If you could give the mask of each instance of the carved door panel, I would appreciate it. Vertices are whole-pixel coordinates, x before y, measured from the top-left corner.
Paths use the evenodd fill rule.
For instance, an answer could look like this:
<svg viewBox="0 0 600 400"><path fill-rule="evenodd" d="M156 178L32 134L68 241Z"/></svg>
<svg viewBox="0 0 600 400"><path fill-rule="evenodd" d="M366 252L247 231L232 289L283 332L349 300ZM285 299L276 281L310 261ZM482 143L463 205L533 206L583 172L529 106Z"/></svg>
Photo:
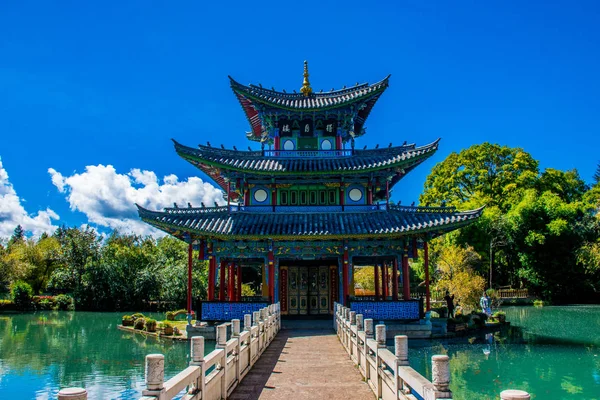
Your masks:
<svg viewBox="0 0 600 400"><path fill-rule="evenodd" d="M299 314L304 315L308 314L308 272L308 267L298 267L299 283Z"/></svg>
<svg viewBox="0 0 600 400"><path fill-rule="evenodd" d="M330 276L329 267L325 266L315 267L291 266L287 268L288 274L288 284L287 289L289 294L288 299L288 311L289 315L311 315L328 314L330 311Z"/></svg>

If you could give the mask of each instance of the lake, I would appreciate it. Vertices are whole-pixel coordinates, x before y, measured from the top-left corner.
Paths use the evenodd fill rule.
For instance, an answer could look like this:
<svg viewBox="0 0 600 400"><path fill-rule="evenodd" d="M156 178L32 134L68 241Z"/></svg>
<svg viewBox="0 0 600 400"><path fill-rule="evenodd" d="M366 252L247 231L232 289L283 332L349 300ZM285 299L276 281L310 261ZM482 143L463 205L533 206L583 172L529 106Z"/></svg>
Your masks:
<svg viewBox="0 0 600 400"><path fill-rule="evenodd" d="M452 379L451 386L455 399L498 399L500 391L511 388L526 390L539 399L600 399L600 306L569 306L565 307L510 307L505 309L511 328L490 337L477 336L445 341L410 341L409 355L412 366L427 377L431 377L430 359L433 354L449 354ZM144 357L152 352L165 354L165 377L170 377L185 368L189 361L188 343L146 337L140 334L133 335L116 329L122 313L54 312L40 312L28 314L0 315L0 398L25 399L54 399L59 389L74 386L87 387L90 399L136 399L141 395L144 379ZM206 352L212 350L215 342L206 342ZM484 355L483 349L490 349L489 357ZM162 319L163 315L150 315Z"/></svg>
<svg viewBox="0 0 600 400"><path fill-rule="evenodd" d="M499 399L500 391L508 389L520 389L528 392L536 399L600 399L600 306L553 306L540 308L530 307L509 307L504 309L511 324L511 328L488 337L478 336L442 341L411 341L409 352L411 366L431 379L431 356L437 354L448 354L450 358L451 386L455 400L469 399ZM483 349L491 350L489 356L484 355Z"/></svg>

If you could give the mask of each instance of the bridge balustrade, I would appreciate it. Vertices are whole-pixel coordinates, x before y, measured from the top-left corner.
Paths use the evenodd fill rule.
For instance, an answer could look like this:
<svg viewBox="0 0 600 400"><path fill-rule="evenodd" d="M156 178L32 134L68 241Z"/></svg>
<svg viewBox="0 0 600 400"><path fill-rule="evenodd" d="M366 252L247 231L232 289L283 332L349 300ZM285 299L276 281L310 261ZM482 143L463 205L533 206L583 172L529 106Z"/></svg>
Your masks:
<svg viewBox="0 0 600 400"><path fill-rule="evenodd" d="M432 381L428 380L409 365L408 350L408 337L404 335L395 336L393 354L386 346L386 326L382 324L374 325L373 319L364 319L363 315L359 314L340 304L336 303L333 325L341 343L375 395L377 399L388 400L427 400L452 399L452 393L449 387L450 381L449 357L445 355L433 355L432 360ZM529 393L518 390L505 390L499 396L503 400L530 399Z"/></svg>

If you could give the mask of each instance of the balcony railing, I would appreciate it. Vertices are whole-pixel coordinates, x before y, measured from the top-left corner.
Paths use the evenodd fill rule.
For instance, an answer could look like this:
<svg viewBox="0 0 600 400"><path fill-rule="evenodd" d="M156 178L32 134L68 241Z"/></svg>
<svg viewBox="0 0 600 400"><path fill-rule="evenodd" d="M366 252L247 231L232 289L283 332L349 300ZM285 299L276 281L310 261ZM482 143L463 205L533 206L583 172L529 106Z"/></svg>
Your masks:
<svg viewBox="0 0 600 400"><path fill-rule="evenodd" d="M341 149L339 150L264 150L263 154L266 157L289 158L326 158L343 157L347 157L352 155L352 150Z"/></svg>

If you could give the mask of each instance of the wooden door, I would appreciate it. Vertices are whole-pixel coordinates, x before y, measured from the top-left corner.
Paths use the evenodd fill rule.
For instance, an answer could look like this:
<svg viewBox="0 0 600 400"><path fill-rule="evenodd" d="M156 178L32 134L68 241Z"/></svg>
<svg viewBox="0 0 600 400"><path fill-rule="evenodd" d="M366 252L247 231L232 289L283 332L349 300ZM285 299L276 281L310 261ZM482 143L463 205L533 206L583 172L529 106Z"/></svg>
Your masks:
<svg viewBox="0 0 600 400"><path fill-rule="evenodd" d="M302 266L291 266L287 268L288 272L288 315L313 315L326 314L330 313L330 286L329 267L325 266L312 267Z"/></svg>

